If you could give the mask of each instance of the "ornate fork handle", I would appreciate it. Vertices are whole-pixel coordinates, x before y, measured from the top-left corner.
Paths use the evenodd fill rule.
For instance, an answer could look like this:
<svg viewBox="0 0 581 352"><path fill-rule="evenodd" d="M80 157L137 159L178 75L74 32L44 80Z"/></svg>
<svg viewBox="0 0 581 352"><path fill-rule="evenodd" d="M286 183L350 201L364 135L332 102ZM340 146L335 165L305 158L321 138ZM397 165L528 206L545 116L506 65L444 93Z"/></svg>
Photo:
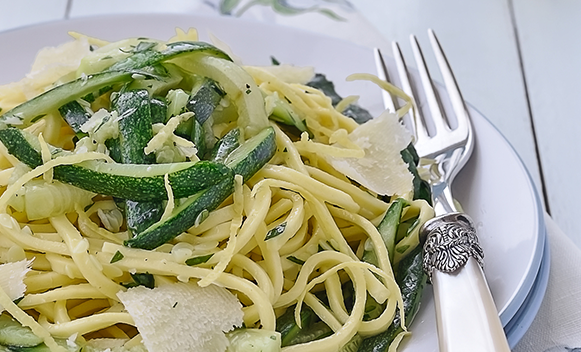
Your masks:
<svg viewBox="0 0 581 352"><path fill-rule="evenodd" d="M464 266L471 256L475 259L482 269L484 266L484 253L479 243L475 228L471 219L467 214L455 212L433 218L424 225L421 237L425 238L424 247L424 257L423 264L424 270L429 276L431 281L432 273L435 269L446 273L452 273Z"/></svg>
<svg viewBox="0 0 581 352"><path fill-rule="evenodd" d="M424 224L420 236L424 243L424 269L429 276L433 287L440 352L463 352L467 351L490 352L506 352L510 351L498 314L483 272L483 251L479 243L475 227L471 219L464 213L455 212L438 216Z"/></svg>

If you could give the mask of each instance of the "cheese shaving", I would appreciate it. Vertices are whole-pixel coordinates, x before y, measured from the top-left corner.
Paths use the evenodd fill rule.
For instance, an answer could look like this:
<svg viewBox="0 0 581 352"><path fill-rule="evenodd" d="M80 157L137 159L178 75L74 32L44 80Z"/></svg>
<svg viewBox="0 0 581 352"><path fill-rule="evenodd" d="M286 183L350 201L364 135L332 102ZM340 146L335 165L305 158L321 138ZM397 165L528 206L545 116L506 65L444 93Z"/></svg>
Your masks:
<svg viewBox="0 0 581 352"><path fill-rule="evenodd" d="M409 172L408 167L400 156L400 152L407 147L411 140L411 135L399 121L396 115L385 111L382 115L359 126L349 135L349 139L363 150L365 154L362 158L336 157L330 157L329 161L333 167L372 191L382 195L407 194L413 190L413 175Z"/></svg>
<svg viewBox="0 0 581 352"><path fill-rule="evenodd" d="M222 352L226 350L228 343L225 333L242 324L243 313L241 304L236 297L227 290L214 284L203 288L193 282L183 283L167 284L151 289L139 286L117 294L119 298L133 318L146 346L149 351L163 352L192 351Z"/></svg>
<svg viewBox="0 0 581 352"><path fill-rule="evenodd" d="M27 286L24 283L24 278L29 271L33 260L23 260L17 262L7 263L0 265L0 288L9 296L11 300L15 300L23 296ZM0 311L1 313L4 309L0 304Z"/></svg>

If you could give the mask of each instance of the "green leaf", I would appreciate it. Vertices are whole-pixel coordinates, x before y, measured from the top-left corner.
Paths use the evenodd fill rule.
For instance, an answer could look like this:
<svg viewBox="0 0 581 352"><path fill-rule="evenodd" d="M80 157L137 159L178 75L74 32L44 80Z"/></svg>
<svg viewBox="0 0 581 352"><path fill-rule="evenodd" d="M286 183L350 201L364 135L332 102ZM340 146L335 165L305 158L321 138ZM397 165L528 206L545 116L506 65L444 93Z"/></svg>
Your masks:
<svg viewBox="0 0 581 352"><path fill-rule="evenodd" d="M299 265L302 265L306 262L294 256L288 256L286 259L290 261Z"/></svg>
<svg viewBox="0 0 581 352"><path fill-rule="evenodd" d="M284 231L286 227L286 222L284 222L272 229L266 234L265 241L278 236L282 234Z"/></svg>
<svg viewBox="0 0 581 352"><path fill-rule="evenodd" d="M193 266L205 263L213 256L213 253L211 254L201 256L193 257L185 261L185 264L189 266Z"/></svg>
<svg viewBox="0 0 581 352"><path fill-rule="evenodd" d="M412 173L413 177L413 193L414 191L413 199L423 199L427 201L432 206L432 199L431 188L428 182L422 179L421 178L417 170L417 166L419 162L419 158L413 144L410 143L407 148L401 151L401 155L403 160L408 164L408 170Z"/></svg>
<svg viewBox="0 0 581 352"><path fill-rule="evenodd" d="M120 251L117 251L113 256L110 262L112 264L121 260L125 257L124 256Z"/></svg>
<svg viewBox="0 0 581 352"><path fill-rule="evenodd" d="M124 283L121 285L127 288L131 288L139 286L144 286L148 288L153 289L155 286L155 281L153 275L148 273L137 273L133 274L130 274L134 282L128 283Z"/></svg>

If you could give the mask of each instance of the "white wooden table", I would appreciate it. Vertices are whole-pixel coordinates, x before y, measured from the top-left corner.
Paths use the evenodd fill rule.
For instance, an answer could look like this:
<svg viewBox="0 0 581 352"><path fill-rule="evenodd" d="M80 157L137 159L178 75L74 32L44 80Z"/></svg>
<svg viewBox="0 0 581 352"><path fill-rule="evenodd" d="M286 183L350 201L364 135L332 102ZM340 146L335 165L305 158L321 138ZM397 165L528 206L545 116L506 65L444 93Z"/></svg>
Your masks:
<svg viewBox="0 0 581 352"><path fill-rule="evenodd" d="M522 158L545 201L546 209L565 233L581 247L581 225L576 220L581 212L574 204L577 193L581 192L578 174L581 170L581 139L578 135L581 130L581 119L577 118L578 84L581 80L581 48L577 37L581 32L581 3L577 1L509 0L475 1L443 0L438 1L416 0L352 0L351 2L385 39L401 41L406 56L411 56L407 42L410 33L416 33L421 40L426 40L426 28L433 28L444 45L466 100L487 116L508 139ZM196 0L126 0L122 1L104 0L99 2L84 0L28 0L22 1L0 0L0 31L38 23L99 14L141 12L189 12ZM508 194L500 201L511 201Z"/></svg>

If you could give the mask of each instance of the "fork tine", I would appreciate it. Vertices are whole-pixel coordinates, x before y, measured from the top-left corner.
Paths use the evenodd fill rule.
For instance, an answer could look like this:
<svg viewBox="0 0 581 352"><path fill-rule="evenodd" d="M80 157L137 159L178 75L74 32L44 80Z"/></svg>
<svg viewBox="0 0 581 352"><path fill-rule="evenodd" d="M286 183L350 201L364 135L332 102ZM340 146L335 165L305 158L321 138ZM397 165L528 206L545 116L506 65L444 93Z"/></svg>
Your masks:
<svg viewBox="0 0 581 352"><path fill-rule="evenodd" d="M433 30L429 28L428 32L432 48L434 53L446 87L452 106L456 116L458 126L456 130L465 132L468 127L469 129L469 116L464 105L464 101L459 88L448 61Z"/></svg>
<svg viewBox="0 0 581 352"><path fill-rule="evenodd" d="M401 86L405 93L409 95L411 98L415 107L414 110L409 112L410 121L407 125L410 129L413 136L415 136L417 141L419 136L424 137L428 136L425 124L416 103L415 95L411 86L404 58L398 43L394 41L392 44L392 50L400 80ZM416 116L411 116L414 112Z"/></svg>
<svg viewBox="0 0 581 352"><path fill-rule="evenodd" d="M435 129L435 135L440 131L445 131L449 130L443 115L442 114L438 100L435 93L430 75L417 39L413 34L410 38L412 49L417 66L424 91Z"/></svg>
<svg viewBox="0 0 581 352"><path fill-rule="evenodd" d="M374 48L374 54L376 66L376 70L378 73L378 77L383 80L387 82L391 82L388 73L386 65L381 52L379 48ZM390 94L386 90L382 90L382 97L384 104L384 108L395 112L396 108L394 100Z"/></svg>

